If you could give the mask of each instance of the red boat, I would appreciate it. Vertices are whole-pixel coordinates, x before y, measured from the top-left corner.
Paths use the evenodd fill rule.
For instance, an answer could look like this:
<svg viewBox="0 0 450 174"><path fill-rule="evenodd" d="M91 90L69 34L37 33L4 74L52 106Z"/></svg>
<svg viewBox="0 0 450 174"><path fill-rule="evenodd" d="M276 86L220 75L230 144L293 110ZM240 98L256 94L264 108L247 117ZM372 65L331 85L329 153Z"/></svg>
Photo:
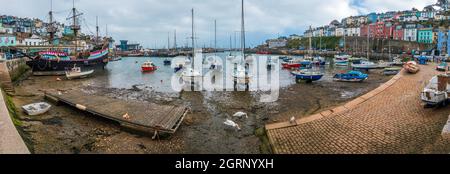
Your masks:
<svg viewBox="0 0 450 174"><path fill-rule="evenodd" d="M157 68L154 64L153 62L148 61L146 62L141 66L142 70L142 72L149 72L156 71L157 69Z"/></svg>
<svg viewBox="0 0 450 174"><path fill-rule="evenodd" d="M302 66L300 63L296 63L296 62L291 61L289 62L282 63L282 67L286 69L290 69L299 68Z"/></svg>
<svg viewBox="0 0 450 174"><path fill-rule="evenodd" d="M262 55L267 54L271 54L271 52L267 51L257 51L256 54L264 54Z"/></svg>

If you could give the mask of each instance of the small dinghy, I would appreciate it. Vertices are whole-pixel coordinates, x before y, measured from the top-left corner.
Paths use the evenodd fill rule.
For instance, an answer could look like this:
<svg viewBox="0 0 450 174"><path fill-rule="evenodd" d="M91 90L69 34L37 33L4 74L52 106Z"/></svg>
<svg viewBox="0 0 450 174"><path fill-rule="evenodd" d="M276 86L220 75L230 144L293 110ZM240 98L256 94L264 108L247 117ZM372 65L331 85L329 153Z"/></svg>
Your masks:
<svg viewBox="0 0 450 174"><path fill-rule="evenodd" d="M27 114L31 116L34 116L46 113L51 107L51 105L47 103L43 102L39 103L36 103L23 106L22 107Z"/></svg>
<svg viewBox="0 0 450 174"><path fill-rule="evenodd" d="M67 71L65 72L67 79L71 80L72 79L78 79L85 78L89 76L94 73L94 70L93 70L82 72L80 67L77 67L75 64L74 67L69 71Z"/></svg>

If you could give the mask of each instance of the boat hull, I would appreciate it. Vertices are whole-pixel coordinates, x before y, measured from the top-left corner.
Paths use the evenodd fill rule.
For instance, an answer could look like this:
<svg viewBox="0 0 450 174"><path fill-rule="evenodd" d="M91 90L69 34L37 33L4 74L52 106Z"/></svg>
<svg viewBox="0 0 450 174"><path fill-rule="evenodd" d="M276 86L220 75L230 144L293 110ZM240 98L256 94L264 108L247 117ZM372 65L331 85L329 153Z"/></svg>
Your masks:
<svg viewBox="0 0 450 174"><path fill-rule="evenodd" d="M88 71L93 70L103 70L108 63L108 59L107 55L94 59L65 60L61 60L37 59L31 60L26 62L27 65L31 67L32 70L34 75L65 75L65 72L75 66L79 67L84 70Z"/></svg>
<svg viewBox="0 0 450 174"><path fill-rule="evenodd" d="M66 75L67 79L71 80L72 79L80 79L89 77L90 75L94 73L94 70L92 70L88 71L79 73L67 73L66 71Z"/></svg>
<svg viewBox="0 0 450 174"><path fill-rule="evenodd" d="M299 68L303 65L301 64L282 64L283 68L288 69Z"/></svg>
<svg viewBox="0 0 450 174"><path fill-rule="evenodd" d="M152 72L157 70L157 68L155 67L142 67L141 70L142 68L142 72Z"/></svg>

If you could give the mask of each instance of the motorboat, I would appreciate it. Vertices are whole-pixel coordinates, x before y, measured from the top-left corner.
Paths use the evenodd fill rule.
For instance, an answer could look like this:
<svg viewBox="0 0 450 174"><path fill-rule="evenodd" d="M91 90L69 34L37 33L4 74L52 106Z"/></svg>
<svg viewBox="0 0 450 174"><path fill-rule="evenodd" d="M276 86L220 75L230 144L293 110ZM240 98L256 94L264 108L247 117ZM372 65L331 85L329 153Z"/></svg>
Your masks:
<svg viewBox="0 0 450 174"><path fill-rule="evenodd" d="M333 78L334 81L349 82L361 82L368 79L368 75L363 73L359 71L348 71L350 72L340 74L336 74Z"/></svg>
<svg viewBox="0 0 450 174"><path fill-rule="evenodd" d="M182 72L181 76L184 81L190 81L194 78L195 79L202 78L202 74L198 71L194 70L196 69L190 68L188 68Z"/></svg>
<svg viewBox="0 0 450 174"><path fill-rule="evenodd" d="M27 115L32 116L40 115L45 113L48 112L51 107L51 105L47 103L43 102L39 102L41 103L35 103L23 106L22 107L23 110L25 111Z"/></svg>
<svg viewBox="0 0 450 174"><path fill-rule="evenodd" d="M290 62L283 62L282 65L283 68L288 69L299 68L303 65L302 64L297 62L293 60L288 61Z"/></svg>
<svg viewBox="0 0 450 174"><path fill-rule="evenodd" d="M364 61L359 64L354 64L353 62L352 67L354 69L365 69L363 70L376 69L381 68L381 66L375 63L368 61Z"/></svg>
<svg viewBox="0 0 450 174"><path fill-rule="evenodd" d="M91 70L83 72L81 71L81 67L77 67L75 64L74 66L70 71L66 71L65 74L67 79L71 80L72 79L78 79L85 78L89 76L94 73L94 70Z"/></svg>
<svg viewBox="0 0 450 174"><path fill-rule="evenodd" d="M150 61L148 61L141 65L142 72L150 72L155 71L157 70L157 66L152 62Z"/></svg>

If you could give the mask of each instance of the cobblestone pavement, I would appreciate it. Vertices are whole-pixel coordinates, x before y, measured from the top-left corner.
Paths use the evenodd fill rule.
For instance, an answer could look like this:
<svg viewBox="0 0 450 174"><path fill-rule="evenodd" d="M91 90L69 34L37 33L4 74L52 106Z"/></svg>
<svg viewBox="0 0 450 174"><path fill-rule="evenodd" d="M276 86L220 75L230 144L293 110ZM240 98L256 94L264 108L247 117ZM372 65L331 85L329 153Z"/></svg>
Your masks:
<svg viewBox="0 0 450 174"><path fill-rule="evenodd" d="M442 138L441 133L450 113L450 107L444 107L427 109L423 107L420 97L420 93L433 75L439 74L434 69L434 65L421 66L421 71L417 74L413 75L402 72L392 80L379 88L341 107L314 115L307 119L297 120L297 124L283 123L266 126L268 136L275 153L282 154L430 154L448 154L450 150L450 140Z"/></svg>

